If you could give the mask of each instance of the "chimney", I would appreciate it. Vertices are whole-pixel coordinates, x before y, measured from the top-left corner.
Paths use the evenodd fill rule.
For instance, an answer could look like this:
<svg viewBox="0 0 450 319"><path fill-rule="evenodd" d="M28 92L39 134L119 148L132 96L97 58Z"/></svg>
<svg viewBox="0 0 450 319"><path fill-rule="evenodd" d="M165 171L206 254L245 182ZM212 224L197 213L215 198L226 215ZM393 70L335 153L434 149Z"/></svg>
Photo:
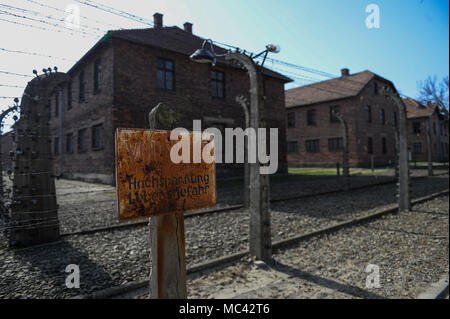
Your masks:
<svg viewBox="0 0 450 319"><path fill-rule="evenodd" d="M189 33L192 34L192 28L193 24L188 22L185 22L184 25L184 31Z"/></svg>
<svg viewBox="0 0 450 319"><path fill-rule="evenodd" d="M345 68L341 69L341 75L342 77L346 77L349 76L349 70L348 68Z"/></svg>
<svg viewBox="0 0 450 319"><path fill-rule="evenodd" d="M154 19L154 27L157 28L162 28L163 26L163 15L159 13L156 13L153 15Z"/></svg>

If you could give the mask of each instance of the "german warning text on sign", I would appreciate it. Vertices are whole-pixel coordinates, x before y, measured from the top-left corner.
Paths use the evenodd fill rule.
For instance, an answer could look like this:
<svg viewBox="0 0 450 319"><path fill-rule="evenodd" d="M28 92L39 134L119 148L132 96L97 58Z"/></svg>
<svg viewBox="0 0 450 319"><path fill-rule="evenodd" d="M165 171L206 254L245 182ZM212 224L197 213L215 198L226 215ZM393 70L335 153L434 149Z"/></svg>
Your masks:
<svg viewBox="0 0 450 319"><path fill-rule="evenodd" d="M118 220L123 221L171 213L214 206L216 202L215 167L214 160L206 162L204 160L174 163L171 158L171 148L180 141L170 139L171 131L166 131L135 129L116 129L116 184L118 203ZM188 133L185 137L185 144L180 150L188 153L188 158L193 159L195 149L203 151L208 143L199 139L197 145L192 133Z"/></svg>

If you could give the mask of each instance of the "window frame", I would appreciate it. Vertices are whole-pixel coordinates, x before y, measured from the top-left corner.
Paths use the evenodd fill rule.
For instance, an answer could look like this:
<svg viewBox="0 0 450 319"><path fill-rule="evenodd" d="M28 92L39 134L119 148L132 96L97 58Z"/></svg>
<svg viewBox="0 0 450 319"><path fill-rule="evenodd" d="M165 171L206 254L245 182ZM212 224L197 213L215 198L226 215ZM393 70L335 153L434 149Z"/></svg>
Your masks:
<svg viewBox="0 0 450 319"><path fill-rule="evenodd" d="M54 155L60 155L60 150L59 137L55 137L54 139L53 152Z"/></svg>
<svg viewBox="0 0 450 319"><path fill-rule="evenodd" d="M306 115L307 122L307 126L317 126L316 115L316 109L308 109L307 112L307 117Z"/></svg>
<svg viewBox="0 0 450 319"><path fill-rule="evenodd" d="M287 154L294 154L299 153L298 141L287 141L286 150ZM294 150L290 150L289 144L290 145L295 145L294 148Z"/></svg>
<svg viewBox="0 0 450 319"><path fill-rule="evenodd" d="M395 128L396 127L398 126L398 119L397 112L395 111L393 111L393 116L392 114L393 118L393 122Z"/></svg>
<svg viewBox="0 0 450 319"><path fill-rule="evenodd" d="M83 153L87 152L87 142L86 144L87 136L87 128L82 128L78 130L77 135L77 153ZM82 135L83 139L81 138L80 133L81 132L85 133ZM80 145L83 144L84 148L81 148ZM81 140L84 143L80 143Z"/></svg>
<svg viewBox="0 0 450 319"><path fill-rule="evenodd" d="M287 112L287 128L295 128L296 112L292 111L294 112Z"/></svg>
<svg viewBox="0 0 450 319"><path fill-rule="evenodd" d="M211 75L210 82L210 92L212 97L215 98L221 99L225 99L225 72L218 70L210 70L210 77ZM218 93L218 88L217 83L221 83L222 85L222 96L219 96ZM215 83L215 94L213 94L213 83ZM221 73L222 79L218 79L217 75ZM213 77L213 73L215 73L215 78Z"/></svg>
<svg viewBox="0 0 450 319"><path fill-rule="evenodd" d="M375 154L374 153L373 144L373 139L372 137L368 137L367 142L367 153L371 155Z"/></svg>
<svg viewBox="0 0 450 319"><path fill-rule="evenodd" d="M72 107L72 81L69 81L67 87L67 108L69 111Z"/></svg>
<svg viewBox="0 0 450 319"><path fill-rule="evenodd" d="M101 150L104 148L103 137L103 123L99 123L92 126L91 131L91 149L94 150ZM98 138L96 129L97 129L100 128L100 132L101 132L99 141L100 141L99 145L97 145L97 138Z"/></svg>
<svg viewBox="0 0 450 319"><path fill-rule="evenodd" d="M413 123L413 134L420 135L421 133L421 123L420 121L416 121L414 122Z"/></svg>
<svg viewBox="0 0 450 319"><path fill-rule="evenodd" d="M86 99L86 91L85 74L83 69L79 74L79 101L80 103L85 101Z"/></svg>
<svg viewBox="0 0 450 319"><path fill-rule="evenodd" d="M94 63L94 70L93 75L94 79L93 84L94 94L101 92L102 88L102 65L100 57L99 59L95 60Z"/></svg>
<svg viewBox="0 0 450 319"><path fill-rule="evenodd" d="M416 142L414 143L413 144L413 153L416 154L422 154L422 143L420 142ZM419 149L419 152L416 151ZM416 147L419 146L419 148Z"/></svg>
<svg viewBox="0 0 450 319"><path fill-rule="evenodd" d="M156 66L157 66L156 73L156 81L157 89L161 90L170 91L175 91L175 64L173 60L165 58L159 57L157 57ZM159 80L158 75L159 71L163 71L164 77L163 84L164 82L164 87L160 87L159 84ZM167 88L167 73L172 73L172 78L171 80L172 84L172 88ZM166 62L170 62L172 65L172 69L167 69L166 66ZM164 65L163 69L160 67L159 62L159 61L163 61Z"/></svg>
<svg viewBox="0 0 450 319"><path fill-rule="evenodd" d="M66 136L66 145L65 152L68 154L73 154L73 133L67 133ZM70 143L67 142L70 140ZM70 146L70 151L69 148L69 144Z"/></svg>
<svg viewBox="0 0 450 319"><path fill-rule="evenodd" d="M339 152L344 150L344 142L342 137L335 137L331 138L328 138L328 148L329 152Z"/></svg>
<svg viewBox="0 0 450 319"><path fill-rule="evenodd" d="M372 110L371 105L367 105L365 106L366 114L366 122L368 123L372 123Z"/></svg>
<svg viewBox="0 0 450 319"><path fill-rule="evenodd" d="M320 139L313 139L309 140L305 140L305 151L308 153L320 153Z"/></svg>
<svg viewBox="0 0 450 319"><path fill-rule="evenodd" d="M340 110L340 106L338 105L334 105L329 107L329 111L330 123L338 123L340 122L338 118L337 117L333 115L333 110L337 111L338 114Z"/></svg>
<svg viewBox="0 0 450 319"><path fill-rule="evenodd" d="M386 109L382 108L380 110L380 123L381 125L385 125L386 123L385 110Z"/></svg>

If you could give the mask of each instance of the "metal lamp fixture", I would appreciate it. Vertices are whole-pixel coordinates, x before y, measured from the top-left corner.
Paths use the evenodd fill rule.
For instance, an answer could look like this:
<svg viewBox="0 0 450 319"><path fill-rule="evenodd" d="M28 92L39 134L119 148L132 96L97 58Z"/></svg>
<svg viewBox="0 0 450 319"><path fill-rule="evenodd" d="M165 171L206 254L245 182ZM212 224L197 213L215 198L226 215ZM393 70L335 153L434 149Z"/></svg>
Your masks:
<svg viewBox="0 0 450 319"><path fill-rule="evenodd" d="M212 43L212 41L208 39L203 42L202 47L201 49L197 49L190 57L191 60L195 62L204 63L212 63L213 67L216 63L216 57L217 55L206 48L205 47L207 43L210 43L210 45L213 51L214 51Z"/></svg>
<svg viewBox="0 0 450 319"><path fill-rule="evenodd" d="M214 50L213 42L209 38L203 42L201 49L197 49L190 57L191 61L202 63L210 63L214 66L216 63L216 57L225 56L228 54L217 54ZM275 53L280 53L280 45L268 44L265 50L258 54L250 58L254 59L264 54L264 59L261 65L263 65L267 56L268 52ZM210 43L211 51L206 48L206 43Z"/></svg>

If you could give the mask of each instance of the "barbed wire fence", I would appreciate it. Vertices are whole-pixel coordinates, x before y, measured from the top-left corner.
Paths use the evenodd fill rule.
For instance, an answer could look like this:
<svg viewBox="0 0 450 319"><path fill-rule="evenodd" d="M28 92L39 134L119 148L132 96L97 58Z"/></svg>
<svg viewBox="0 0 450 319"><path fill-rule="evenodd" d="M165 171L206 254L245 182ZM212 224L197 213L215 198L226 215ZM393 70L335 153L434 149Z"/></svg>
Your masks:
<svg viewBox="0 0 450 319"><path fill-rule="evenodd" d="M0 189L1 201L1 230L9 246L29 246L59 239L59 228L53 167L53 158L51 152L51 140L45 137L50 135L49 120L50 105L49 99L54 90L68 79L66 74L57 72L56 67L54 73L50 68L44 75L38 76L37 70L32 72L37 76L27 84L19 107L17 103L19 99L15 99L16 105L2 113L1 121L10 113L14 111L12 129L6 136L2 136L4 146L8 138L11 146L10 161L5 159L5 153L1 151L1 185ZM8 167L6 171L8 177L3 179L4 163Z"/></svg>

